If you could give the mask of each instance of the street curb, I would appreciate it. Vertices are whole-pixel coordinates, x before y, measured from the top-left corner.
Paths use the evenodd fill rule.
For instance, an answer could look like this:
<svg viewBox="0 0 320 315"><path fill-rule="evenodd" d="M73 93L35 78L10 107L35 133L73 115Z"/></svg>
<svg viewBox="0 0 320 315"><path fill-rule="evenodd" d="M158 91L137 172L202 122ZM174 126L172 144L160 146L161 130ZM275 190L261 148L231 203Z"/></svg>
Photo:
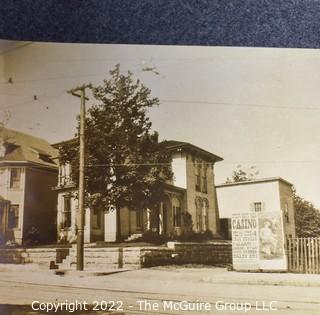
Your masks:
<svg viewBox="0 0 320 315"><path fill-rule="evenodd" d="M115 274L129 271L131 269L114 269L116 270L99 271L95 270L91 270L87 271L87 270L82 271L72 270L53 270L53 274L55 275L62 276L77 276L82 277L99 276L103 276Z"/></svg>

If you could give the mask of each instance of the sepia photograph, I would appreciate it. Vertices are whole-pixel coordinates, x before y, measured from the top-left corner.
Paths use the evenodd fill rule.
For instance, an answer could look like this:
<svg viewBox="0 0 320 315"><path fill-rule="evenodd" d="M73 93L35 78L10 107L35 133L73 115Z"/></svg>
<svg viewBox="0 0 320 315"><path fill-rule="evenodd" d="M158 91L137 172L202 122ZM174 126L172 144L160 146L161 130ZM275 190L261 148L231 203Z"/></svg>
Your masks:
<svg viewBox="0 0 320 315"><path fill-rule="evenodd" d="M319 189L320 167L320 135L318 131L320 115L320 51L315 49L146 45L58 43L28 41L0 40L0 314L199 314L320 314L320 198Z"/></svg>

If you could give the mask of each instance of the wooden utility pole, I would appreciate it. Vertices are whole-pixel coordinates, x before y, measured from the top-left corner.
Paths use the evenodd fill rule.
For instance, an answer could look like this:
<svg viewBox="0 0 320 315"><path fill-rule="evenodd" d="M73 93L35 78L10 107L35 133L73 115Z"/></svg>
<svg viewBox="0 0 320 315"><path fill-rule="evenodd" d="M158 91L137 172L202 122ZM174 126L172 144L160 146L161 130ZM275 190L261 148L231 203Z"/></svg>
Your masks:
<svg viewBox="0 0 320 315"><path fill-rule="evenodd" d="M86 110L85 101L89 99L85 95L85 88L92 88L91 84L83 85L79 87L73 88L67 92L71 94L80 98L81 99L80 110L80 132L79 136L80 140L80 150L79 173L79 191L78 202L77 225L77 264L76 269L82 271L84 268L84 221L85 209L84 205L85 189L85 132ZM75 93L79 90L80 94Z"/></svg>

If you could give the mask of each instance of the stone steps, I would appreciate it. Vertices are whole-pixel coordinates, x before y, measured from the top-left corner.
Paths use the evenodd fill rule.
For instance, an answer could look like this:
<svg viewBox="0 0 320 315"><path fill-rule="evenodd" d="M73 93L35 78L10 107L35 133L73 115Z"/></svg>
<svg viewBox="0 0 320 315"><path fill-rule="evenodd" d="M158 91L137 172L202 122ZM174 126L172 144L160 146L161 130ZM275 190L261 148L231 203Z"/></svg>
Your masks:
<svg viewBox="0 0 320 315"><path fill-rule="evenodd" d="M142 237L143 234L141 233L135 233L137 234L132 234L124 241L127 242L128 242L136 240Z"/></svg>

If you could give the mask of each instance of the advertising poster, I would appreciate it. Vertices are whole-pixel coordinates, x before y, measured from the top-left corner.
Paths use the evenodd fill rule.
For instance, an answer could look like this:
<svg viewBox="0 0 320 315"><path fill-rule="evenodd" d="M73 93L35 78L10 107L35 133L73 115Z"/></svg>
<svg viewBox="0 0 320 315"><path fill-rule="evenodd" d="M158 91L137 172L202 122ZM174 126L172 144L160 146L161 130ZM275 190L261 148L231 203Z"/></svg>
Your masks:
<svg viewBox="0 0 320 315"><path fill-rule="evenodd" d="M279 212L265 212L259 213L258 218L259 240L259 261L260 269L271 270L286 270L287 266L284 245L284 237L282 217L282 212L278 211Z"/></svg>
<svg viewBox="0 0 320 315"><path fill-rule="evenodd" d="M232 247L233 263L234 269L244 270L251 269L259 269L259 256L258 229L258 218L256 213L245 213L243 214L237 214L233 215L231 224L232 226Z"/></svg>
<svg viewBox="0 0 320 315"><path fill-rule="evenodd" d="M266 212L258 213L250 213L234 214L232 217L232 244L233 264L234 270L286 270L287 267L284 246L284 242L282 218L282 212Z"/></svg>

